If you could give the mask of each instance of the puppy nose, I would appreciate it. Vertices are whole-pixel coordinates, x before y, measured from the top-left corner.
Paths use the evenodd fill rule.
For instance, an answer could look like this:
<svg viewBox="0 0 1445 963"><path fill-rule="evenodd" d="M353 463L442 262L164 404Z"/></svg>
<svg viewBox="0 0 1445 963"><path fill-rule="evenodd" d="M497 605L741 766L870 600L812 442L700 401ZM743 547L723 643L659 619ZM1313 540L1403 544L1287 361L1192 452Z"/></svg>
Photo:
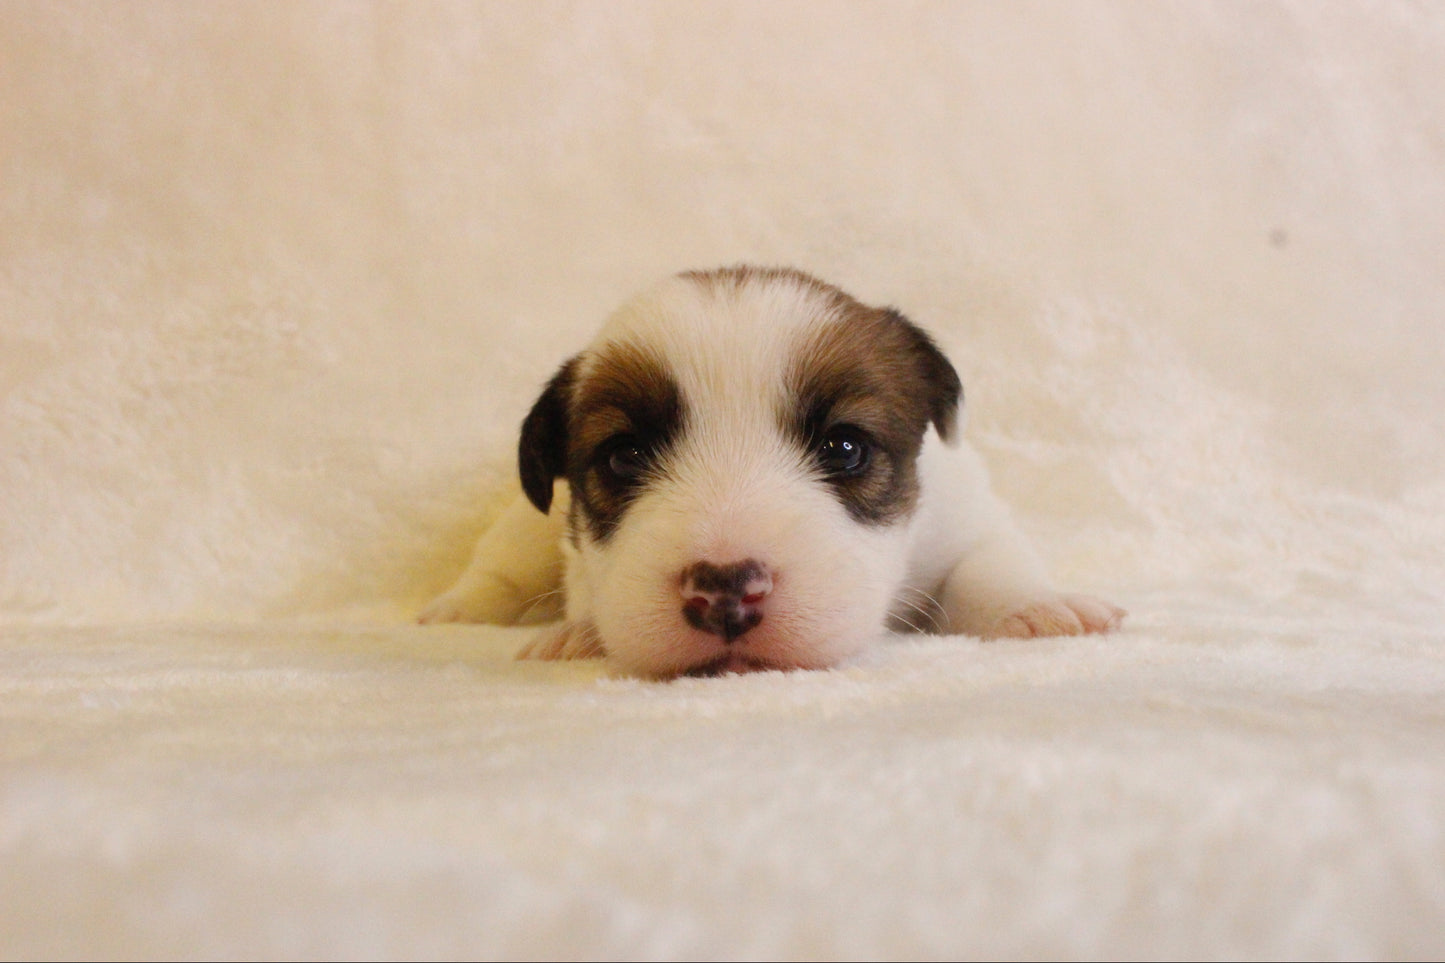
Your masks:
<svg viewBox="0 0 1445 963"><path fill-rule="evenodd" d="M722 637L727 642L731 642L757 626L762 621L764 600L773 588L773 580L766 566L755 560L748 560L722 565L701 561L684 569L680 582L684 619L693 627Z"/></svg>

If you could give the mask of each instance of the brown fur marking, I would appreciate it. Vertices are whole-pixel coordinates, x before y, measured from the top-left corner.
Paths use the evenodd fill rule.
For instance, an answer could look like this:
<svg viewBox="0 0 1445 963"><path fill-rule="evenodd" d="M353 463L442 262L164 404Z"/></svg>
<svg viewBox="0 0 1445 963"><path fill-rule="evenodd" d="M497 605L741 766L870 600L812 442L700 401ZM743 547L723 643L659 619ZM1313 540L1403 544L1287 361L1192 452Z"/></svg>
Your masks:
<svg viewBox="0 0 1445 963"><path fill-rule="evenodd" d="M933 421L944 438L952 432L961 389L956 373L928 336L896 311L868 307L837 291L843 307L838 320L821 328L794 360L788 383L797 403L785 418L785 428L812 450L832 427L850 425L862 430L873 446L869 467L858 476L831 479L845 506L860 521L885 525L910 512L916 503L918 486L915 463L928 424Z"/></svg>
<svg viewBox="0 0 1445 963"><path fill-rule="evenodd" d="M610 457L620 443L636 446L652 462L663 455L683 425L683 406L678 387L659 358L644 347L615 343L604 346L594 357L589 374L577 383L569 413L569 438L566 472L573 494L573 524L581 520L595 540L605 540L615 528L646 477L620 478L608 468Z"/></svg>

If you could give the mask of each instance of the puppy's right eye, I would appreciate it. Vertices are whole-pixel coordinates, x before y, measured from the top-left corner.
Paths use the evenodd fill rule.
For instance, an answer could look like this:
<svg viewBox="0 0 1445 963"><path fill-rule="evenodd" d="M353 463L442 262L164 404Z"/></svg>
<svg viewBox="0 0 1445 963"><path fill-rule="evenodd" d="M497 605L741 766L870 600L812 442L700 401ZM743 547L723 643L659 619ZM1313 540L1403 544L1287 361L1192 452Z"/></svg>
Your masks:
<svg viewBox="0 0 1445 963"><path fill-rule="evenodd" d="M856 477L868 470L871 454L871 448L867 437L862 430L849 425L843 425L832 429L823 436L816 449L816 455L819 463L827 476L840 479Z"/></svg>

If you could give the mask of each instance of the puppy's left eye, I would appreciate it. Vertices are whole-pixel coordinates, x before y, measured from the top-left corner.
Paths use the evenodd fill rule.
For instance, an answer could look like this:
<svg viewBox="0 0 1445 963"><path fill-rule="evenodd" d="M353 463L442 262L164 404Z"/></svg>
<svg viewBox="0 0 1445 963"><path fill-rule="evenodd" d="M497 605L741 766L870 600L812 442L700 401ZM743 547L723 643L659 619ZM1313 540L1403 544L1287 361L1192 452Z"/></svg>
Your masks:
<svg viewBox="0 0 1445 963"><path fill-rule="evenodd" d="M618 480L629 481L637 478L647 470L650 460L650 452L635 438L625 436L615 440L605 449L602 461L608 473Z"/></svg>
<svg viewBox="0 0 1445 963"><path fill-rule="evenodd" d="M828 476L838 478L856 477L866 471L870 461L871 447L865 434L859 429L849 426L839 426L828 431L816 447L816 456L822 469Z"/></svg>

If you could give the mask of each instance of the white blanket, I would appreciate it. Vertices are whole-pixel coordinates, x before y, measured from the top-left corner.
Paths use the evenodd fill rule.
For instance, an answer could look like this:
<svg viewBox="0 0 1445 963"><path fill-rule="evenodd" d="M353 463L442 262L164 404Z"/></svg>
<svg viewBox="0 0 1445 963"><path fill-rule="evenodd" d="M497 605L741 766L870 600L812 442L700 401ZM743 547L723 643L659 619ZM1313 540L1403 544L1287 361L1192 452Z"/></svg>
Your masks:
<svg viewBox="0 0 1445 963"><path fill-rule="evenodd" d="M1445 13L1402 3L453 4L277 3L0 5L0 957L963 958L1153 957L1438 958L1445 950L1445 64ZM620 299L667 272L741 261L796 264L935 331L964 377L968 430L1062 583L1129 607L1126 631L1103 639L984 644L967 638L897 637L835 671L647 683L608 677L599 665L512 662L526 629L412 626L417 607L454 577L512 481L515 429L541 384Z"/></svg>

